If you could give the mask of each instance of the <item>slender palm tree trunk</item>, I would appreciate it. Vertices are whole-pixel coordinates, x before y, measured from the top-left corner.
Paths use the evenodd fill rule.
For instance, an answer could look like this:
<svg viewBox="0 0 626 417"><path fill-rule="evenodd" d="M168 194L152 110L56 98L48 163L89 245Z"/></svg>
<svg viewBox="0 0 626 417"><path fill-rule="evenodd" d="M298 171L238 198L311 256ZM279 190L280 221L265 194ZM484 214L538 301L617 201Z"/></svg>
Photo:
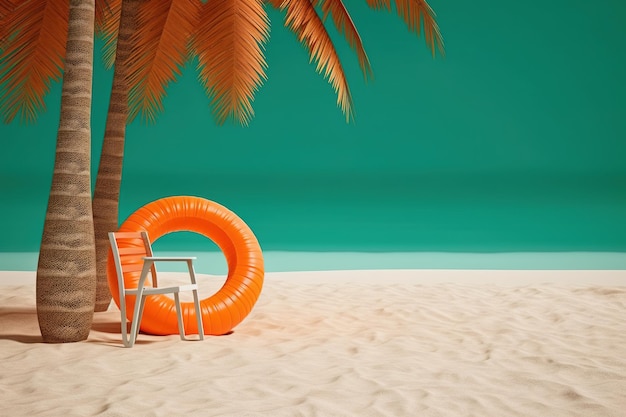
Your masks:
<svg viewBox="0 0 626 417"><path fill-rule="evenodd" d="M37 270L36 297L39 326L44 342L72 342L84 340L88 337L92 322L95 297L95 252L90 177L91 131L90 120L91 114L95 0L70 0L70 10L66 60L62 89L61 110L52 183L46 214Z"/></svg>
<svg viewBox="0 0 626 417"><path fill-rule="evenodd" d="M131 38L135 30L137 10L140 0L124 0L122 4L112 87L102 150L96 182L93 203L93 207L96 247L97 282L95 312L106 311L109 306L111 299L107 278L107 261L109 249L108 232L118 230L119 212L119 200L122 174L126 124L128 116L128 98L129 86L127 76L127 64L132 45Z"/></svg>

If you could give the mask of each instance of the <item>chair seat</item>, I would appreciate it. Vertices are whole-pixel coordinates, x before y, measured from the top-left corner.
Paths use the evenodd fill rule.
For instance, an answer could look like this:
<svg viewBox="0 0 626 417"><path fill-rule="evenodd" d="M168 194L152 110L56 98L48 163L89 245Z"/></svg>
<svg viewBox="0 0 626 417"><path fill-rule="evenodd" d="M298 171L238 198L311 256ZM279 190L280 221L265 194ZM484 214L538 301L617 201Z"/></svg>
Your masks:
<svg viewBox="0 0 626 417"><path fill-rule="evenodd" d="M153 287L145 287L142 292L145 295L168 294L167 293L181 292L198 290L198 284L186 284L186 285L163 287L151 288ZM127 295L135 295L139 293L139 289L127 289L126 292Z"/></svg>

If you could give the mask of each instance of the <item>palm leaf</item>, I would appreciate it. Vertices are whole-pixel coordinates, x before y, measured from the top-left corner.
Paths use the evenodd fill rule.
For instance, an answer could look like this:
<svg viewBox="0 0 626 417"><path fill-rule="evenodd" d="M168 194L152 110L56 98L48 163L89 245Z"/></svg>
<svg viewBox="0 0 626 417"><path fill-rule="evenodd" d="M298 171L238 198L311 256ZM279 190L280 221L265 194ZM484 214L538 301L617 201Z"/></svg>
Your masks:
<svg viewBox="0 0 626 417"><path fill-rule="evenodd" d="M0 104L5 122L10 122L19 115L22 121L31 122L35 120L38 113L45 108L44 97L49 91L51 81L60 79L63 70L69 15L69 2L52 0L30 0L21 2L13 13L5 14L6 34L10 34L0 54Z"/></svg>
<svg viewBox="0 0 626 417"><path fill-rule="evenodd" d="M2 44L6 41L6 37L9 35L8 28L8 24L7 20L14 11L17 6L17 0L3 0L0 4L0 49L2 49Z"/></svg>
<svg viewBox="0 0 626 417"><path fill-rule="evenodd" d="M200 23L193 39L192 49L198 60L199 78L211 100L211 103L217 122L221 124L231 117L246 126L254 115L252 105L254 95L266 77L265 70L267 66L263 50L269 36L269 20L264 8L262 0L220 0L218 1L209 1L202 5Z"/></svg>
<svg viewBox="0 0 626 417"><path fill-rule="evenodd" d="M1 2L0 3L0 18L1 18L7 15L13 10L14 6L14 1L12 0L5 0Z"/></svg>
<svg viewBox="0 0 626 417"><path fill-rule="evenodd" d="M419 36L423 30L426 43L434 57L437 49L441 55L445 55L443 39L438 25L436 21L436 15L434 11L427 2L426 0L395 0L396 7L398 15L403 18L410 31L414 32ZM376 9L384 9L391 10L390 0L367 0L370 7Z"/></svg>
<svg viewBox="0 0 626 417"><path fill-rule="evenodd" d="M188 57L187 45L198 22L199 8L202 3L196 0L154 0L142 4L138 14L138 30L130 41L134 44L134 49L129 58L128 79L131 89L129 93L129 119L132 120L140 114L145 121L154 122L156 115L163 110L162 100L165 95L165 90L168 84L181 74L181 69Z"/></svg>
<svg viewBox="0 0 626 417"><path fill-rule="evenodd" d="M349 44L355 51L358 58L359 64L366 79L373 76L371 65L368 57L363 46L361 38L351 17L344 5L342 0L321 0L321 5L325 20L330 13L336 28L340 33L344 35Z"/></svg>
<svg viewBox="0 0 626 417"><path fill-rule="evenodd" d="M327 78L337 95L337 103L349 122L352 117L352 109L353 103L347 80L336 49L323 23L310 0L286 0L281 3L280 8L286 11L285 24L296 36L309 52L311 62L316 61L316 70Z"/></svg>
<svg viewBox="0 0 626 417"><path fill-rule="evenodd" d="M121 9L121 0L96 0L96 6L95 25L96 35L100 37L104 40L103 51L103 59L106 68L111 68L114 64Z"/></svg>

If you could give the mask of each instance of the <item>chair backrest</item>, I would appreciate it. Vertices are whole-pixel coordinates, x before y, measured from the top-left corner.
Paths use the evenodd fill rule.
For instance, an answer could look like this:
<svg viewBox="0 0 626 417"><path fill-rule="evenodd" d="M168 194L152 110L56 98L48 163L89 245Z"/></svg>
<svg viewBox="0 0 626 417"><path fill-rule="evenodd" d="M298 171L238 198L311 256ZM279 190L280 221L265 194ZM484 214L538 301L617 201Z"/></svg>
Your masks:
<svg viewBox="0 0 626 417"><path fill-rule="evenodd" d="M120 292L120 298L123 300L126 294L126 289L131 289L125 287L125 275L134 274L138 279L144 264L143 258L153 256L151 245L147 232L141 231L139 232L109 232L109 238L117 275ZM153 264L151 268L152 280L152 284L155 288L157 284L156 268Z"/></svg>

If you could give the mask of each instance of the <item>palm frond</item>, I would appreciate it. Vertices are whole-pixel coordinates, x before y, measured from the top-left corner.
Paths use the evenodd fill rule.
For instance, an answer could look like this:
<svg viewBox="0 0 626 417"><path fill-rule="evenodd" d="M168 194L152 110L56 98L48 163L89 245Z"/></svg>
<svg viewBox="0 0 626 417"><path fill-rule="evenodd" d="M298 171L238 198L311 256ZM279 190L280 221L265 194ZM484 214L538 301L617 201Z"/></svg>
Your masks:
<svg viewBox="0 0 626 417"><path fill-rule="evenodd" d="M2 46L9 34L8 29L8 25L7 20L14 11L17 6L17 0L4 0L0 2L0 49L2 49Z"/></svg>
<svg viewBox="0 0 626 417"><path fill-rule="evenodd" d="M426 43L434 57L437 49L441 55L445 55L445 50L443 40L436 18L436 14L426 0L395 0L396 7L398 15L405 21L410 31L414 32L419 36L423 30ZM370 7L374 9L382 9L391 10L390 0L366 0Z"/></svg>
<svg viewBox="0 0 626 417"><path fill-rule="evenodd" d="M282 5L285 0L267 0L267 2L271 4L275 9L280 9Z"/></svg>
<svg viewBox="0 0 626 417"><path fill-rule="evenodd" d="M285 0L281 5L281 9L286 10L285 24L295 35L308 51L311 62L316 62L316 70L328 80L337 94L337 103L349 122L352 117L352 109L353 103L347 80L341 62L334 45L323 23L310 0Z"/></svg>
<svg viewBox="0 0 626 417"><path fill-rule="evenodd" d="M368 5L372 8L375 9L379 9L384 8L388 10L391 10L391 5L390 0L367 0Z"/></svg>
<svg viewBox="0 0 626 417"><path fill-rule="evenodd" d="M129 117L131 121L141 113L143 121L154 122L157 114L163 111L162 99L165 95L165 90L169 83L181 74L181 69L188 57L188 42L198 24L199 9L201 2L194 0L152 0L141 5L138 15L138 30L132 38L133 50L129 59L128 74L128 81L131 88L129 95Z"/></svg>
<svg viewBox="0 0 626 417"><path fill-rule="evenodd" d="M1 2L0 3L0 18L1 18L9 14L13 9L14 5L14 1L12 0L5 0Z"/></svg>
<svg viewBox="0 0 626 417"><path fill-rule="evenodd" d="M115 55L121 9L121 0L96 0L96 6L95 25L96 35L100 37L104 40L103 51L103 58L105 66L108 69L112 67L115 61Z"/></svg>
<svg viewBox="0 0 626 417"><path fill-rule="evenodd" d="M211 100L211 105L217 122L221 124L231 117L246 126L254 115L252 104L255 94L266 77L265 71L267 66L264 54L264 46L269 36L269 20L264 8L262 0L222 0L205 2L202 6L200 24L193 40L192 49L198 60L199 78Z"/></svg>
<svg viewBox="0 0 626 417"><path fill-rule="evenodd" d="M40 111L45 109L44 96L49 92L50 82L60 79L63 70L69 17L69 2L50 0L30 0L21 2L13 12L5 16L6 30L9 35L0 54L0 84L3 88L0 92L0 104L5 122L10 122L19 115L22 122L33 122Z"/></svg>
<svg viewBox="0 0 626 417"><path fill-rule="evenodd" d="M349 13L346 9L342 0L321 0L321 7L324 14L324 22L329 14L330 14L338 31L343 34L351 47L356 53L358 58L359 64L366 79L371 78L373 74L370 62L363 45L361 38L353 21Z"/></svg>

